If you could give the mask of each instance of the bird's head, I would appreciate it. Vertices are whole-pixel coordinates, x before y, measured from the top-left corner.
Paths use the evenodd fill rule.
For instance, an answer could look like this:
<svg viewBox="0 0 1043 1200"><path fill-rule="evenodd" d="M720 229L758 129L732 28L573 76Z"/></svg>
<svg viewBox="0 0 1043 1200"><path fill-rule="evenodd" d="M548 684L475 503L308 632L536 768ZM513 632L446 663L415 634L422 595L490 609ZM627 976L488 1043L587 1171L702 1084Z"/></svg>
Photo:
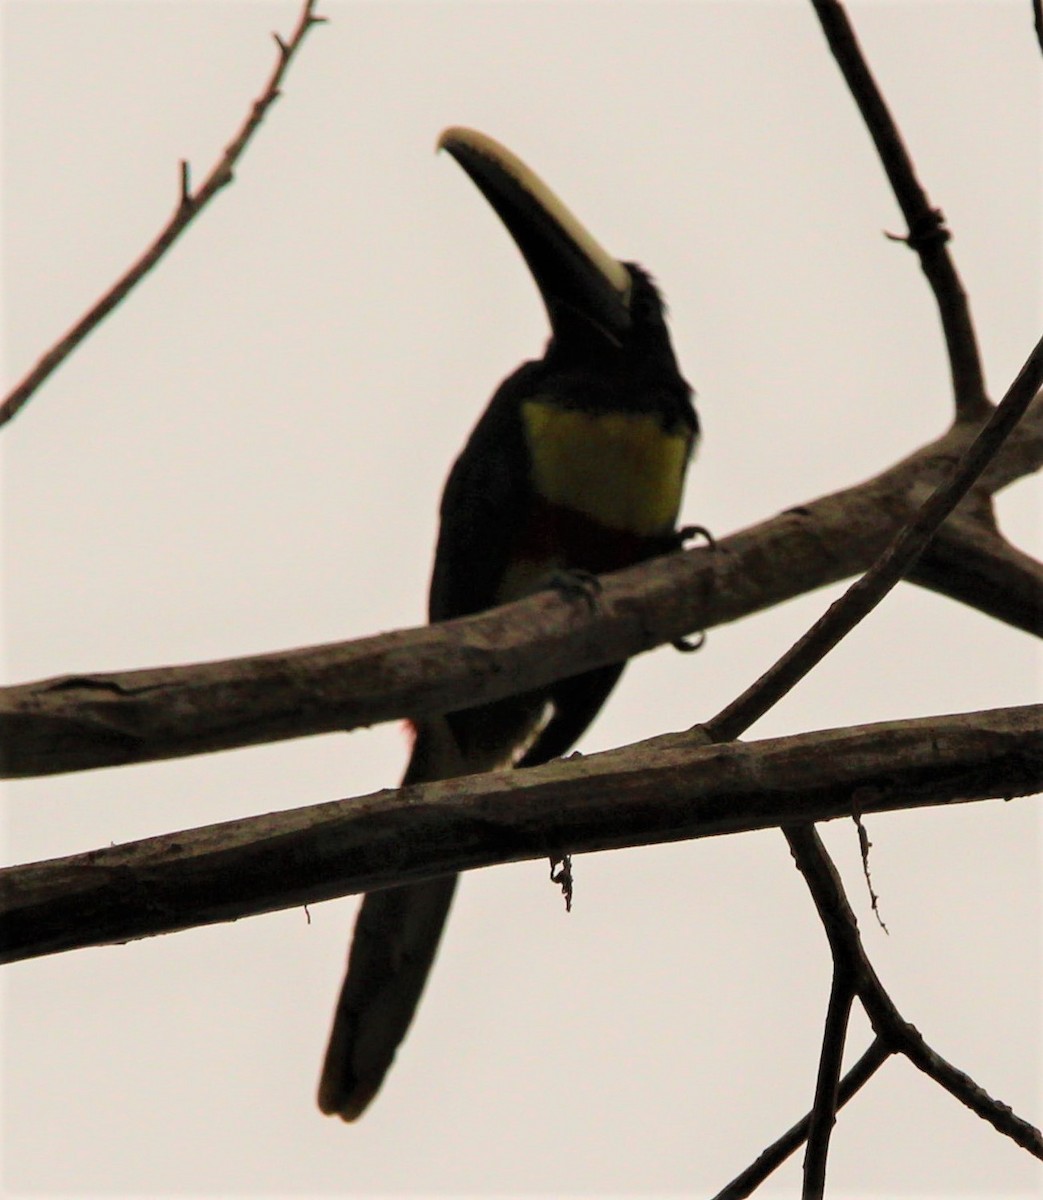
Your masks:
<svg viewBox="0 0 1043 1200"><path fill-rule="evenodd" d="M637 352L647 361L661 360L665 367L677 370L665 321L663 303L651 275L634 263L624 263L608 253L559 198L527 165L500 143L485 134L463 127L445 129L437 144L457 161L494 209L521 252L540 291L552 327L551 355L557 349L575 354L613 357Z"/></svg>

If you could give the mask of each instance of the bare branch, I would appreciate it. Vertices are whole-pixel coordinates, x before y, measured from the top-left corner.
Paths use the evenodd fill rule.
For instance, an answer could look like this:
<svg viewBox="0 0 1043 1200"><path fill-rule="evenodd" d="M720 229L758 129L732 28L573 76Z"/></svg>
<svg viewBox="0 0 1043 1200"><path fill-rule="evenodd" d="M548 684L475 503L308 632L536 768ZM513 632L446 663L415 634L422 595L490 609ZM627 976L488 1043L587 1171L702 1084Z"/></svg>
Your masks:
<svg viewBox="0 0 1043 1200"><path fill-rule="evenodd" d="M907 576L908 581L957 599L1010 625L1037 636L1043 635L1043 564L1013 546L992 527L980 520L962 516L957 513L945 523Z"/></svg>
<svg viewBox="0 0 1043 1200"><path fill-rule="evenodd" d="M1008 1106L990 1096L975 1082L931 1049L916 1029L901 1016L868 959L861 941L856 919L845 894L838 874L812 825L787 826L784 831L798 866L811 892L834 954L846 960L856 979L857 992L877 1035L897 1052L905 1054L912 1062L993 1127L1038 1158L1043 1159L1043 1135L1028 1122L1016 1116Z"/></svg>
<svg viewBox="0 0 1043 1200"><path fill-rule="evenodd" d="M832 985L824 1028L814 1103L810 1119L803 1174L802 1200L819 1200L824 1195L826 1170L829 1146L839 1100L839 1082L852 1005L855 998L854 977L846 960L841 958L834 961Z"/></svg>
<svg viewBox="0 0 1043 1200"><path fill-rule="evenodd" d="M977 1115L1038 1159L1043 1160L1043 1136L1038 1129L1016 1115L1009 1106L993 1098L969 1076L944 1059L927 1044L918 1030L907 1022L902 1021L889 1035L896 1049L904 1054L917 1067Z"/></svg>
<svg viewBox="0 0 1043 1200"><path fill-rule="evenodd" d="M999 1131L1043 1159L1043 1135L934 1052L895 1007L864 951L855 919L838 874L812 824L787 825L783 827L795 859L809 887L828 938L834 959L834 985L825 1029L819 1077L805 1169L804 1195L823 1195L828 1138L835 1109L833 1094L850 1006L849 979L854 979L857 993L879 1037L908 1058ZM1043 369L1043 340L1036 347L1004 399L962 457L949 481L936 489L879 560L763 678L703 728L713 741L737 736L808 671L887 592L916 559L935 532L994 459L998 449L1037 394ZM960 519L983 521L981 496L967 514ZM861 793L853 794L853 813L861 815Z"/></svg>
<svg viewBox="0 0 1043 1200"><path fill-rule="evenodd" d="M955 716L885 723L754 742L707 746L699 730L659 737L622 750L556 761L540 768L488 773L222 823L0 872L0 944L3 961L143 937L500 863L726 834L852 815L852 798L862 813L1032 794L1043 776L1043 704Z"/></svg>
<svg viewBox="0 0 1043 1200"><path fill-rule="evenodd" d="M810 1112L760 1154L754 1162L713 1198L713 1200L745 1200L807 1139L812 1117ZM867 1082L894 1052L877 1036L862 1056L840 1082L837 1093L837 1108L843 1107Z"/></svg>
<svg viewBox="0 0 1043 1200"><path fill-rule="evenodd" d="M801 680L858 622L874 608L912 566L939 527L975 483L1033 401L1043 381L1043 339L1034 348L1003 399L959 461L950 479L937 488L869 571L853 585L766 673L704 727L714 741L727 741L739 736Z"/></svg>
<svg viewBox="0 0 1043 1200"><path fill-rule="evenodd" d="M937 303L946 342L958 419L978 419L989 407L976 337L966 294L946 245L950 237L940 210L931 206L886 103L865 60L852 27L839 0L811 0L828 43L871 136L910 232L903 240L917 253Z"/></svg>
<svg viewBox="0 0 1043 1200"><path fill-rule="evenodd" d="M969 445L975 428L960 422L940 438L869 481L797 507L719 542L717 551L693 550L606 577L595 615L550 592L467 619L338 644L206 664L58 678L0 689L0 775L21 777L169 758L357 727L406 716L418 717L485 701L635 655L697 629L724 624L867 569ZM1041 395L986 474L997 488L1043 465L1043 399ZM978 597L939 576L930 581L943 591L972 603Z"/></svg>
<svg viewBox="0 0 1043 1200"><path fill-rule="evenodd" d="M262 93L253 103L245 122L196 192L191 192L189 164L183 160L179 163L180 179L178 202L173 215L150 247L57 343L49 349L0 406L0 427L11 420L56 369L157 263L215 194L232 181L235 166L272 103L277 99L282 80L294 55L311 27L326 20L313 14L316 0L305 0L297 26L289 42L285 43L275 34L280 50L276 64Z"/></svg>

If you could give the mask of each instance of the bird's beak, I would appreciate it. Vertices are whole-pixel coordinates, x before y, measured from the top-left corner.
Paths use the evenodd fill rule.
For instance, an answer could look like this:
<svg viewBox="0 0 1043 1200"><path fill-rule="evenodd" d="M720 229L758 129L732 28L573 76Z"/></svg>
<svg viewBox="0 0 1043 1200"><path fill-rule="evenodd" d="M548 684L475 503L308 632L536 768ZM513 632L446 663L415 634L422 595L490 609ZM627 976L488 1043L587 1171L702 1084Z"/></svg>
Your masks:
<svg viewBox="0 0 1043 1200"><path fill-rule="evenodd" d="M540 291L555 334L577 317L617 341L631 326L630 307L631 276L623 264L605 251L548 186L506 147L476 130L453 126L442 133L437 148L446 150L463 168L499 216L521 252Z"/></svg>

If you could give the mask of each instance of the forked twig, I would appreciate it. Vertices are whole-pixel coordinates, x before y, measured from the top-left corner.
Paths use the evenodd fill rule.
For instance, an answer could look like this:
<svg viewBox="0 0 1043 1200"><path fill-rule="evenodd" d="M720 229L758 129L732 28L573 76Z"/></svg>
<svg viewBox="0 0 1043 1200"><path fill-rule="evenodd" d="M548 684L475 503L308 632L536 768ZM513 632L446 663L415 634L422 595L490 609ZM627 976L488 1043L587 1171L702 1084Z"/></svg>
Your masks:
<svg viewBox="0 0 1043 1200"><path fill-rule="evenodd" d="M851 1001L840 985L846 986L843 963L879 1038L912 1061L995 1128L1038 1157L1043 1159L1043 1135L1007 1106L989 1096L976 1083L936 1054L897 1010L869 962L838 874L813 825L788 827L784 831L802 876L810 889L831 946L834 962L834 987L827 1018L816 1097L808 1128L818 1136L805 1161L804 1197L808 1200L823 1195L826 1155L837 1102L836 1081ZM899 581L945 519L992 459L1036 394L1043 379L1043 343L1041 339L978 436L959 461L948 483L939 486L879 559L759 680L702 727L712 741L734 740L813 668Z"/></svg>
<svg viewBox="0 0 1043 1200"><path fill-rule="evenodd" d="M808 1113L761 1153L754 1162L715 1196L712 1200L745 1200L788 1158L807 1140L813 1113ZM838 1110L860 1090L894 1052L880 1039L876 1038L861 1057L841 1080L837 1092L836 1106Z"/></svg>
<svg viewBox="0 0 1043 1200"><path fill-rule="evenodd" d="M316 0L305 0L297 26L288 42L274 34L278 50L277 61L262 93L253 103L246 119L211 171L195 191L191 190L189 164L183 160L179 164L180 181L177 207L167 224L146 251L123 275L43 356L0 405L0 427L10 421L49 377L93 330L156 264L214 195L233 180L235 166L270 107L280 94L280 85L293 58L309 29L327 19L313 14Z"/></svg>
<svg viewBox="0 0 1043 1200"><path fill-rule="evenodd" d="M877 1036L894 1051L905 1055L910 1061L998 1131L1038 1158L1043 1160L1043 1136L1038 1129L1018 1116L1006 1105L990 1096L968 1076L949 1063L929 1047L918 1030L903 1018L878 977L862 945L855 915L847 899L838 873L813 826L805 825L784 830L794 858L808 886L825 929L835 959L839 956L847 961L855 976L857 993Z"/></svg>
<svg viewBox="0 0 1043 1200"><path fill-rule="evenodd" d="M815 1100L805 1131L808 1140L802 1194L808 1200L823 1196L829 1141L839 1097L838 1079L852 1000L857 993L883 1046L902 1053L1001 1132L1038 1157L1043 1157L1043 1136L929 1048L916 1030L901 1017L868 960L849 904L835 868L812 825L785 829L794 857L813 896L833 953L834 979L825 1026ZM947 482L938 487L874 565L760 679L703 727L714 742L737 738L825 656L908 573L943 522L978 479L1032 401L1043 382L1043 344L1041 340ZM909 227L908 244L915 249L936 297L948 349L958 419L975 419L989 410L977 344L966 296L945 245L949 237L940 212L930 206L896 127L864 59L842 5L836 0L811 0L832 50L863 116ZM749 1194L727 1189L721 1196Z"/></svg>

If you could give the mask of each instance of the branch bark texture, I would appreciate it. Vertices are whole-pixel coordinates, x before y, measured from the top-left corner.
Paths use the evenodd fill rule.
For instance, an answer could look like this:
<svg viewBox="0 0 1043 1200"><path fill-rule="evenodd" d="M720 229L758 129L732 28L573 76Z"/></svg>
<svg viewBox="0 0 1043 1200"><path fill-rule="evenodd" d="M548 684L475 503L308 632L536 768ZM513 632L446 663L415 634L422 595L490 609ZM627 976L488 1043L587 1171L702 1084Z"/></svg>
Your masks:
<svg viewBox="0 0 1043 1200"><path fill-rule="evenodd" d="M722 540L715 551L696 549L606 577L596 612L549 592L469 618L342 643L204 664L50 679L0 689L0 777L28 777L183 756L359 727L406 716L419 717L484 702L637 654L699 629L725 624L867 569L950 470L978 432L978 424L962 421L934 442L868 481L804 504ZM1018 603L1008 614L1034 634L1043 634L1043 574L1033 560L1010 550L999 536L981 546L965 537L967 517L963 505L942 528L942 538L952 525L964 553L962 571L947 575L935 561L923 570L923 584L989 611L1009 576L1018 580ZM985 475L990 492L1043 467L1043 398L1038 396ZM974 494L966 512L976 512L983 502Z"/></svg>
<svg viewBox="0 0 1043 1200"><path fill-rule="evenodd" d="M555 762L531 770L489 773L228 822L0 872L0 960L9 961L91 945L119 942L510 861L673 841L927 805L997 798L996 780L1003 779L1002 799L1031 794L1043 776L1043 704L931 719L885 723L754 742L707 745L701 730L663 736L623 749Z"/></svg>

